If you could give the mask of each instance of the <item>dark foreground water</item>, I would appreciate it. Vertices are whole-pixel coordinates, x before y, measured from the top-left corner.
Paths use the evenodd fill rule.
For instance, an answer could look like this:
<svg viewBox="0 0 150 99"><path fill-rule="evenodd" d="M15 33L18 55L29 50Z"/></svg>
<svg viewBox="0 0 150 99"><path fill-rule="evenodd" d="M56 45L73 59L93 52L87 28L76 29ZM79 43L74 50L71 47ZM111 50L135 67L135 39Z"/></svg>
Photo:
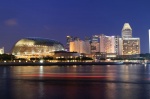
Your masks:
<svg viewBox="0 0 150 99"><path fill-rule="evenodd" d="M79 66L73 65L75 66L7 66L5 67L1 66L0 69L0 99L150 99L150 65L103 65L91 66L93 65L87 66Z"/></svg>

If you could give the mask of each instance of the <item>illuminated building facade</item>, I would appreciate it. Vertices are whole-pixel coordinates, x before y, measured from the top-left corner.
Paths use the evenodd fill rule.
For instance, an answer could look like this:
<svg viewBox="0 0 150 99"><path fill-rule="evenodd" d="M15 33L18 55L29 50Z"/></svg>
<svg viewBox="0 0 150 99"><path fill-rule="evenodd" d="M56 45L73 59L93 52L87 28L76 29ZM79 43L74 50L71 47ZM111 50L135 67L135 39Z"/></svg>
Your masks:
<svg viewBox="0 0 150 99"><path fill-rule="evenodd" d="M99 42L99 35L93 35L92 38L92 42Z"/></svg>
<svg viewBox="0 0 150 99"><path fill-rule="evenodd" d="M23 58L38 57L38 58L41 57L50 55L50 52L59 51L63 51L64 49L63 45L59 42L54 40L41 38L25 38L20 40L14 45L14 46L12 50L12 54L18 57Z"/></svg>
<svg viewBox="0 0 150 99"><path fill-rule="evenodd" d="M113 36L106 36L105 40L106 38L105 42L106 40L105 45L105 52L108 53L116 53L115 50L115 37Z"/></svg>
<svg viewBox="0 0 150 99"><path fill-rule="evenodd" d="M91 53L98 52L99 52L99 48L100 48L99 42L92 42L91 45Z"/></svg>
<svg viewBox="0 0 150 99"><path fill-rule="evenodd" d="M82 46L83 46L82 51L83 49L82 53L90 54L91 52L91 45L89 41L86 40L81 43L83 43Z"/></svg>
<svg viewBox="0 0 150 99"><path fill-rule="evenodd" d="M3 47L1 48L0 49L0 54L4 54L4 47Z"/></svg>
<svg viewBox="0 0 150 99"><path fill-rule="evenodd" d="M66 39L66 50L69 51L70 49L69 50L70 42L73 41L73 37L71 36L67 36Z"/></svg>
<svg viewBox="0 0 150 99"><path fill-rule="evenodd" d="M119 45L120 47L119 42L120 37L118 36L116 36L114 37L115 41L115 45L114 43L115 48L115 52L118 56L119 54Z"/></svg>
<svg viewBox="0 0 150 99"><path fill-rule="evenodd" d="M140 38L124 38L122 42L123 43L123 47L122 50L123 48L122 54L125 55L129 55L140 54Z"/></svg>
<svg viewBox="0 0 150 99"><path fill-rule="evenodd" d="M105 36L106 35L102 34L99 36L100 40L100 52L105 52Z"/></svg>
<svg viewBox="0 0 150 99"><path fill-rule="evenodd" d="M70 48L72 52L75 51L81 53L88 53L92 54L99 53L104 53L112 55L112 54L115 55L131 55L140 54L140 38L133 38L132 35L132 29L130 25L128 24L130 23L125 23L123 26L121 33L122 31L122 37L116 36L107 36L103 34L97 35L93 35L90 40L90 38L86 37L86 39L87 40L83 41L78 38L74 39L75 40L70 43L71 44ZM149 42L150 44L150 39ZM84 42L87 41L86 43ZM89 47L90 45L90 49ZM150 34L150 31L149 32Z"/></svg>
<svg viewBox="0 0 150 99"><path fill-rule="evenodd" d="M92 36L91 45L91 53L99 52L100 48L99 37L99 35L94 35Z"/></svg>
<svg viewBox="0 0 150 99"><path fill-rule="evenodd" d="M118 41L118 37L116 36L107 36L103 34L101 34L100 37L100 52L110 53L114 53L118 54L119 45Z"/></svg>
<svg viewBox="0 0 150 99"><path fill-rule="evenodd" d="M70 44L70 52L76 52L80 53L81 51L80 52L81 42L83 41L79 40L74 40L76 41L71 41Z"/></svg>
<svg viewBox="0 0 150 99"><path fill-rule="evenodd" d="M89 41L85 41L78 39L75 40L71 42L70 43L70 52L74 52L83 53L89 54L90 52L90 45Z"/></svg>
<svg viewBox="0 0 150 99"><path fill-rule="evenodd" d="M140 38L133 38L132 35L132 29L129 24L130 23L125 23L122 30L122 39L118 40L120 41L120 46L121 44L120 49L120 54L123 55L131 55L140 54Z"/></svg>
<svg viewBox="0 0 150 99"><path fill-rule="evenodd" d="M91 42L91 37L87 37L86 35L85 40L86 41Z"/></svg>
<svg viewBox="0 0 150 99"><path fill-rule="evenodd" d="M123 55L122 50L123 50L122 46L123 48L123 44L122 40L123 42L122 38L119 38L119 48L118 55Z"/></svg>

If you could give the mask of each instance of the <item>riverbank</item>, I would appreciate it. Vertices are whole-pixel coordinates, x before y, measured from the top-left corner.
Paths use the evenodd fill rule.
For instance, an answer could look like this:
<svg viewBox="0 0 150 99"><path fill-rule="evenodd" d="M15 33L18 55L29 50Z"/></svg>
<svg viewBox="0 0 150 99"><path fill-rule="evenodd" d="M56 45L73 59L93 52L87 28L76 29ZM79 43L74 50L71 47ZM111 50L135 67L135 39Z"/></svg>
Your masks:
<svg viewBox="0 0 150 99"><path fill-rule="evenodd" d="M1 61L0 66L44 66L59 65L61 66L66 65L115 65L130 64L140 64L140 63L126 62L41 62L43 63L39 62L2 62Z"/></svg>
<svg viewBox="0 0 150 99"><path fill-rule="evenodd" d="M44 63L36 62L2 62L1 61L0 66L42 66L40 65L44 66L59 65L120 65L124 63L122 62L42 62Z"/></svg>

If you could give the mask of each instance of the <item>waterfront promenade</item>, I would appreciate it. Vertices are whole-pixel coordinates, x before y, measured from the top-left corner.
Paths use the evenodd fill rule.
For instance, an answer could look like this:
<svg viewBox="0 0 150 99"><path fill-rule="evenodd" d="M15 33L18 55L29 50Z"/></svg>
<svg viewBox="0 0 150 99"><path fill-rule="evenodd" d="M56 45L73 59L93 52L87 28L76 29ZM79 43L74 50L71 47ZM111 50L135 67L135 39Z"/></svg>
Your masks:
<svg viewBox="0 0 150 99"><path fill-rule="evenodd" d="M37 66L41 65L44 66L59 65L114 65L129 64L140 64L142 63L132 62L0 62L0 66Z"/></svg>

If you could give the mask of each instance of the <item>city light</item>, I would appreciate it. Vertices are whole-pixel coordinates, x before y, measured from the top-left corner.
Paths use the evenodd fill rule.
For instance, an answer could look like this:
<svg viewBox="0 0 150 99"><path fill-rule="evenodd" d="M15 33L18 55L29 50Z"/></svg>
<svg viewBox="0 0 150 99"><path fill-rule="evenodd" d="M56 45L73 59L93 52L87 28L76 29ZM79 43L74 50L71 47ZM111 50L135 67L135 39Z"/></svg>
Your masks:
<svg viewBox="0 0 150 99"><path fill-rule="evenodd" d="M40 62L41 63L43 63L45 61L41 59Z"/></svg>

